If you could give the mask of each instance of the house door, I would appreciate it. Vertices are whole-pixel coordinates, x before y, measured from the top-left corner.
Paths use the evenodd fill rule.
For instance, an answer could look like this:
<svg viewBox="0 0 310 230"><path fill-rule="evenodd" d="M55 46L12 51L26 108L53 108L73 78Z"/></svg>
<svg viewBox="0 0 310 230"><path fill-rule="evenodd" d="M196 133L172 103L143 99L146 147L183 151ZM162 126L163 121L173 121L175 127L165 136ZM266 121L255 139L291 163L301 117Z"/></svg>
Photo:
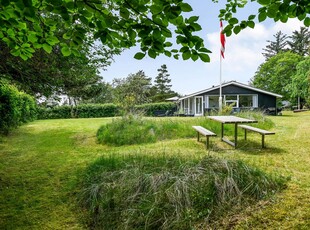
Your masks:
<svg viewBox="0 0 310 230"><path fill-rule="evenodd" d="M199 97L195 97L195 116L203 116L203 97L201 96L197 96Z"/></svg>

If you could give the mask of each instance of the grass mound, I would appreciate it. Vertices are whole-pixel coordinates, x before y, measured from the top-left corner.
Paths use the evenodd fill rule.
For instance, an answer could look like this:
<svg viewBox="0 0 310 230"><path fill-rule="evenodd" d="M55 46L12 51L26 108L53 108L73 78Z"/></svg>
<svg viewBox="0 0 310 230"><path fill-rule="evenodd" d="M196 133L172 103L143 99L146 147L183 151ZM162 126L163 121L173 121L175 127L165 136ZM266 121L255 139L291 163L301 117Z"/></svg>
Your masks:
<svg viewBox="0 0 310 230"><path fill-rule="evenodd" d="M227 211L237 207L241 208L258 200L266 197L283 188L285 183L284 179L272 177L257 169L249 167L240 161L232 161L208 157L199 161L182 158L162 157L142 157L134 156L128 157L113 155L109 157L103 157L89 167L82 184L81 201L82 206L88 210L90 215L90 221L89 226L93 229L190 229L201 220L211 222L216 220L225 215Z"/></svg>
<svg viewBox="0 0 310 230"><path fill-rule="evenodd" d="M145 118L141 115L130 114L121 118L116 118L110 123L101 126L97 132L97 139L99 143L116 146L149 143L153 143L157 141L168 139L173 139L195 137L196 133L192 128L193 125L199 125L211 130L219 135L220 133L220 124L205 117L187 118L175 118L149 119ZM256 126L265 129L270 129L274 124L272 121L261 113L253 112L244 112L237 115L257 120L259 122L253 126ZM231 135L234 133L233 127L225 126L225 133Z"/></svg>
<svg viewBox="0 0 310 230"><path fill-rule="evenodd" d="M141 116L137 115L130 114L121 118L114 119L111 123L101 126L97 132L97 139L99 143L117 146L126 145L148 143L153 143L159 140L178 138L189 137L193 136L191 126L188 126L187 123L178 121L174 119L163 119L159 120L153 119L147 119Z"/></svg>

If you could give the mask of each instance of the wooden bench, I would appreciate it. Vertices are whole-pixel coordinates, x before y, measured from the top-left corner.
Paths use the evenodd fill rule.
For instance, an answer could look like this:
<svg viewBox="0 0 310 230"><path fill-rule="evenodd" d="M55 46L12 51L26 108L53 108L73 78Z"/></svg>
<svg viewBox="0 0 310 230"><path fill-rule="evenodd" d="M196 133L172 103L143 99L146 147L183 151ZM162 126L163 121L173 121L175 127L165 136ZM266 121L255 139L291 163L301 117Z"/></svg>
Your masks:
<svg viewBox="0 0 310 230"><path fill-rule="evenodd" d="M200 134L201 134L207 138L206 141L206 147L208 150L209 146L209 137L212 136L216 136L216 134L212 132L209 130L208 130L201 126L192 126L197 132L197 140L198 142L200 138Z"/></svg>
<svg viewBox="0 0 310 230"><path fill-rule="evenodd" d="M262 148L265 148L265 140L264 142L265 135L273 135L276 133L274 132L273 132L265 130L250 126L246 125L239 125L237 126L245 130L245 141L247 137L247 130L259 133L262 135Z"/></svg>

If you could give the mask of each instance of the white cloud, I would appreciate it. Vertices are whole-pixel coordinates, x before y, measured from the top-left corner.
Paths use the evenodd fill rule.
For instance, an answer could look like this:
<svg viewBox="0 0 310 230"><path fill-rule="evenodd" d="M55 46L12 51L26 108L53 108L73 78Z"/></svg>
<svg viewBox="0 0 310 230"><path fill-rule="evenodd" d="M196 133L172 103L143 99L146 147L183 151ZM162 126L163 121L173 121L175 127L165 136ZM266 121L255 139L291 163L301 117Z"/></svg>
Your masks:
<svg viewBox="0 0 310 230"><path fill-rule="evenodd" d="M253 29L248 28L242 31L237 35L233 35L229 37L226 37L225 58L222 62L222 78L227 81L231 80L235 80L247 83L253 76L258 67L265 60L262 54L263 50L268 43L267 40L274 40L273 36L280 30L287 35L291 35L292 31L297 30L302 26L302 23L297 20L290 20L286 23L268 23L268 25L260 24L256 24L255 28ZM216 72L219 67L219 53L220 47L219 36L219 32L207 34L207 43L213 52L210 56L213 63L205 65L208 70L212 69Z"/></svg>

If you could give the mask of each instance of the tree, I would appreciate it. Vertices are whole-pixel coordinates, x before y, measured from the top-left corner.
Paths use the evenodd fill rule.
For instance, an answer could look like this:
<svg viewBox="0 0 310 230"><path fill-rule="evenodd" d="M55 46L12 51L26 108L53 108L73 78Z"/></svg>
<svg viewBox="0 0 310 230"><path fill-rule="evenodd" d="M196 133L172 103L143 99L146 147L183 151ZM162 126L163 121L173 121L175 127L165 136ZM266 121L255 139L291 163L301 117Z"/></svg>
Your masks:
<svg viewBox="0 0 310 230"><path fill-rule="evenodd" d="M171 81L170 77L169 79L170 74L168 72L166 64L162 65L160 69L156 70L159 72L155 79L155 84L152 88L152 101L155 102L161 102L170 97L177 95L177 93L176 93L171 90L172 85L168 83L172 82Z"/></svg>
<svg viewBox="0 0 310 230"><path fill-rule="evenodd" d="M119 104L123 107L125 111L131 111L135 105L137 105L149 102L150 98L151 78L146 76L144 72L141 70L134 74L130 74L127 78L119 78L113 79L112 85L114 88L113 93L114 101Z"/></svg>
<svg viewBox="0 0 310 230"><path fill-rule="evenodd" d="M296 73L296 65L304 58L299 55L288 51L289 52L280 53L274 56L269 59L264 63L260 65L253 78L251 84L256 87L279 94L283 96L283 100L289 100L291 97L291 92L286 88L292 82L292 78Z"/></svg>
<svg viewBox="0 0 310 230"><path fill-rule="evenodd" d="M270 44L266 46L267 47L262 49L267 52L261 54L267 59L266 60L275 55L286 50L285 47L287 44L287 40L288 36L280 31L275 34L277 35L272 35L275 37L275 41L272 41L268 40L266 41Z"/></svg>
<svg viewBox="0 0 310 230"><path fill-rule="evenodd" d="M296 73L292 78L292 80L291 84L289 84L287 88L290 90L292 100L294 100L298 97L298 109L302 108L301 104L303 104L308 103L310 106L310 97L309 93L310 83L310 57L306 57L303 61L299 62L296 67Z"/></svg>
<svg viewBox="0 0 310 230"><path fill-rule="evenodd" d="M184 60L190 59L194 60L200 59L206 62L210 60L208 55L210 51L204 47L203 39L193 34L202 28L197 22L198 17L194 16L184 18L183 13L192 12L192 7L181 0L171 0L167 1L155 0L113 0L109 1L103 0L26 0L2 0L0 7L0 20L1 24L0 31L0 39L6 43L13 55L26 59L30 58L36 49L43 49L49 53L56 44L60 45L62 54L66 56L72 54L79 55L79 48L88 36L101 40L102 44L111 48L128 48L140 44L141 52L136 53L135 58L142 59L146 54L153 58L161 54L178 58L181 53ZM285 0L272 1L268 0L239 0L233 1L227 0L226 8L221 10L219 16L221 20L225 20L229 22L224 31L228 37L233 32L237 34L246 27L254 28L256 15L249 15L247 19L240 21L234 16L238 8L242 8L250 2L256 2L261 6L258 11L258 21L261 22L269 18L279 21L285 22L290 18L298 18L307 28L310 24L310 4L308 0L291 1ZM48 16L52 14L62 17L65 22L64 28L67 32L62 36L70 42L60 42L54 32L58 25L57 21L51 20ZM175 28L176 42L179 46L172 48L173 44L168 40L173 36L169 28ZM215 4L219 0L212 0Z"/></svg>
<svg viewBox="0 0 310 230"><path fill-rule="evenodd" d="M9 79L12 83L17 84L20 88L29 93L38 97L48 97L55 94L65 94L76 100L89 98L92 94L96 92L95 85L100 83L101 79L98 75L98 68L105 69L112 61L112 55L119 54L120 50L116 49L112 50L93 43L95 42L89 38L86 38L80 48L78 56L63 56L59 44L52 47L49 54L41 49L36 50L32 55L33 57L24 61L18 57L10 55L10 49L4 42L0 40L0 77ZM63 28L65 23L63 19L53 15L49 19L57 23L60 27L55 29L54 34L57 39L63 43L69 42L62 38L66 32Z"/></svg>
<svg viewBox="0 0 310 230"><path fill-rule="evenodd" d="M310 43L310 30L309 32L308 28L302 27L301 26L300 31L295 30L292 36L290 36L291 41L288 41L288 45L290 46L291 51L298 54L302 56L306 56L309 55Z"/></svg>

